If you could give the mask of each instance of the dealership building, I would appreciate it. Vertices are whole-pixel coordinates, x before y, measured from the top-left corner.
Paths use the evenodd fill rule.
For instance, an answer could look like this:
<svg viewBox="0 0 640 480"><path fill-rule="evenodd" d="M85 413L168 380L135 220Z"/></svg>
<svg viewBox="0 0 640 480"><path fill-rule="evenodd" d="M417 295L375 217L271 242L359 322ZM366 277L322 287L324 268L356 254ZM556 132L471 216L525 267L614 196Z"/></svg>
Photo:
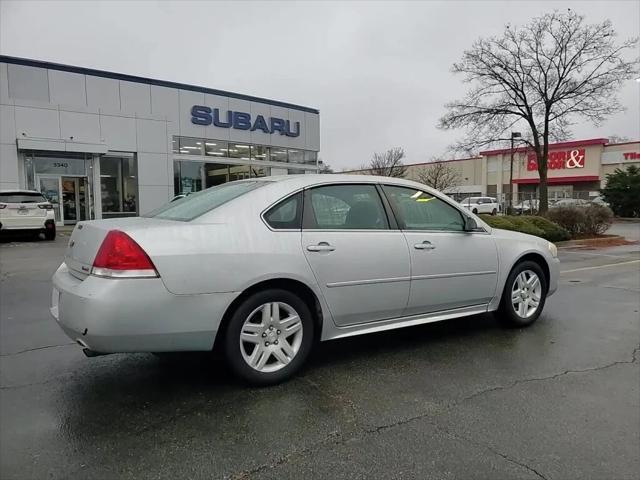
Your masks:
<svg viewBox="0 0 640 480"><path fill-rule="evenodd" d="M605 186L607 174L613 173L617 168L623 169L630 165L640 166L640 141L617 143L609 143L606 138L584 140L556 143L549 145L548 170L548 190L550 199L565 198L582 198L586 200L593 199L599 195L599 189ZM407 165L406 178L419 181L421 172L437 163L444 163L459 172L459 185L444 191L458 199L468 196L492 196L504 201L510 190L511 168L511 149L499 149L483 151L476 157ZM539 178L535 153L529 148L513 148L513 185L514 199L536 198L538 192ZM352 171L357 174L363 171Z"/></svg>
<svg viewBox="0 0 640 480"><path fill-rule="evenodd" d="M202 87L14 57L0 56L0 189L26 188L42 191L54 205L57 224L70 224L87 219L132 216L146 213L165 203L175 195L193 192L233 180L283 174L315 173L318 169L319 133L319 111L313 108Z"/></svg>

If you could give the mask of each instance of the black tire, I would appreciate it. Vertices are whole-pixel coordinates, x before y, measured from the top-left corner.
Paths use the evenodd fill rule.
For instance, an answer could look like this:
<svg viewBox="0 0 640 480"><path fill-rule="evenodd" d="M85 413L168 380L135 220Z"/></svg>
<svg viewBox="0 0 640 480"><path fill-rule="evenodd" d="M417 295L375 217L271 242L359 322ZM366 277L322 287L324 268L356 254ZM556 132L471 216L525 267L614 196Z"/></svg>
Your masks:
<svg viewBox="0 0 640 480"><path fill-rule="evenodd" d="M49 228L45 230L44 235L46 240L51 241L55 240L56 236L56 230L54 226L53 228Z"/></svg>
<svg viewBox="0 0 640 480"><path fill-rule="evenodd" d="M291 377L303 366L311 351L314 342L315 330L314 322L308 306L296 295L289 291L280 289L266 289L252 294L243 301L233 313L225 330L224 345L225 356L229 365L236 375L251 385L260 386L265 386L277 384ZM302 324L302 340L298 351L290 362L280 369L273 372L260 372L249 365L242 356L240 344L240 335L245 320L260 306L272 302L281 302L290 306L297 312Z"/></svg>
<svg viewBox="0 0 640 480"><path fill-rule="evenodd" d="M497 215L497 209L494 208L491 213L492 217L493 216Z"/></svg>
<svg viewBox="0 0 640 480"><path fill-rule="evenodd" d="M475 207L472 211L472 213L477 215L478 213L478 211Z"/></svg>
<svg viewBox="0 0 640 480"><path fill-rule="evenodd" d="M507 278L498 310L496 313L498 320L504 325L510 327L526 327L534 323L540 315L544 307L548 288L544 273L541 268L537 263L530 261L524 261L515 265ZM530 317L524 318L517 313L511 300L514 285L519 274L527 270L535 273L539 279L541 286L541 294L537 309Z"/></svg>

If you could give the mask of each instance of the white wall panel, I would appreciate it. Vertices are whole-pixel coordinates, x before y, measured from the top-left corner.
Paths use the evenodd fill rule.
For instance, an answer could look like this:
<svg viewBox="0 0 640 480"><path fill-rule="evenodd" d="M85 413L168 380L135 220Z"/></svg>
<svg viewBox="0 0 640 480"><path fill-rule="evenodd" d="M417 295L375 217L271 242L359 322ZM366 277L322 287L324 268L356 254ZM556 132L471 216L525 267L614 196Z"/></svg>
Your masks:
<svg viewBox="0 0 640 480"><path fill-rule="evenodd" d="M86 107L87 103L86 94L86 90L85 75L75 73L52 70L49 70L48 78L51 103L55 104L73 106L79 106Z"/></svg>
<svg viewBox="0 0 640 480"><path fill-rule="evenodd" d="M251 102L244 100L232 98L229 98L229 110L234 111L246 113L250 114L251 110ZM231 128L229 133L229 137L230 141L243 142L251 142L251 135L250 130L243 130Z"/></svg>
<svg viewBox="0 0 640 480"><path fill-rule="evenodd" d="M2 144L0 147L0 183L2 184L2 188L17 188L19 183L18 178L18 161L16 145Z"/></svg>
<svg viewBox="0 0 640 480"><path fill-rule="evenodd" d="M0 103L11 103L9 97L7 63L0 63Z"/></svg>
<svg viewBox="0 0 640 480"><path fill-rule="evenodd" d="M137 151L136 128L136 119L116 116L104 115L100 115L101 136L101 140L107 144L109 150L132 152Z"/></svg>
<svg viewBox="0 0 640 480"><path fill-rule="evenodd" d="M179 135L179 120L180 116L179 101L179 95L178 90L159 86L151 85L151 106L152 114L164 116L169 121L167 125L169 136Z"/></svg>
<svg viewBox="0 0 640 480"><path fill-rule="evenodd" d="M311 150L320 151L320 130L319 115L317 114L305 112L305 139L306 149Z"/></svg>
<svg viewBox="0 0 640 480"><path fill-rule="evenodd" d="M162 153L167 153L167 140L168 138L166 126L166 122L153 120L141 119L136 119L137 133L137 148L139 152Z"/></svg>
<svg viewBox="0 0 640 480"><path fill-rule="evenodd" d="M151 102L150 85L141 83L137 83L124 81L120 81L120 95L121 111L125 113L132 113L145 114L149 115L151 112Z"/></svg>
<svg viewBox="0 0 640 480"><path fill-rule="evenodd" d="M95 114L60 111L60 123L61 137L67 140L71 140L76 142L99 143L101 138L99 116Z"/></svg>
<svg viewBox="0 0 640 480"><path fill-rule="evenodd" d="M257 102L250 102L252 122L255 122L258 115L262 115L264 118L268 129L270 128L269 119L271 115L271 109L268 104ZM268 133L264 133L262 130L258 129L257 130L250 132L251 139L251 143L266 145L271 145L271 135Z"/></svg>
<svg viewBox="0 0 640 480"><path fill-rule="evenodd" d="M203 126L195 125L191 123L191 108L195 105L204 105L204 93L188 91L189 90L179 90L179 106L180 110L179 127L180 135L192 137L204 138L205 127Z"/></svg>
<svg viewBox="0 0 640 480"><path fill-rule="evenodd" d="M292 132L296 131L296 122L299 122L299 130L300 134L296 137L289 137L290 146L295 147L302 149L306 149L306 142L305 131L306 125L305 112L299 110L289 109L289 113L290 129Z"/></svg>
<svg viewBox="0 0 640 480"><path fill-rule="evenodd" d="M0 143L11 144L15 147L16 143L16 136L14 116L14 107L11 105L0 105Z"/></svg>
<svg viewBox="0 0 640 480"><path fill-rule="evenodd" d="M276 132L271 135L271 144L276 146L289 147L291 144L290 137L283 135L278 132ZM271 106L271 117L280 118L285 120L285 121L289 119L289 110L286 108L275 106Z"/></svg>
<svg viewBox="0 0 640 480"><path fill-rule="evenodd" d="M120 111L120 104L119 81L113 79L86 75L86 85L87 103L89 107L104 109L112 111Z"/></svg>
<svg viewBox="0 0 640 480"><path fill-rule="evenodd" d="M165 186L159 186L139 185L138 189L139 195L139 202L140 214L145 214L161 206L170 200L170 196L173 192L173 187Z"/></svg>
<svg viewBox="0 0 640 480"><path fill-rule="evenodd" d="M220 121L227 122L227 111L229 111L229 99L230 98L216 95L205 94L205 101L204 105L211 107L212 109L217 108L220 110ZM222 128L211 125L205 127L204 137L210 139L229 140L230 136L230 128Z"/></svg>
<svg viewBox="0 0 640 480"><path fill-rule="evenodd" d="M47 69L12 64L8 64L8 74L9 96L15 99L17 98L42 102L49 102L49 89Z"/></svg>
<svg viewBox="0 0 640 480"><path fill-rule="evenodd" d="M60 138L59 114L58 110L16 106L15 109L15 115L16 135L22 137L23 132L25 137L46 138Z"/></svg>
<svg viewBox="0 0 640 480"><path fill-rule="evenodd" d="M142 152L137 154L138 164L138 175L139 185L159 185L166 186L174 181L172 176L170 183L167 166L167 154L149 153Z"/></svg>

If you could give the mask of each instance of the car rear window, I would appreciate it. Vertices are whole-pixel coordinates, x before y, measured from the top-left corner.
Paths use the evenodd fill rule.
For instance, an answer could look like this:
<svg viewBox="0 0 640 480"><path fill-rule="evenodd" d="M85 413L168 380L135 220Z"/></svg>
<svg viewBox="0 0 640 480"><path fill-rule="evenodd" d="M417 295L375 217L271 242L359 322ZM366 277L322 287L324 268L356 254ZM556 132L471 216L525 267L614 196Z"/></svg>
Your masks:
<svg viewBox="0 0 640 480"><path fill-rule="evenodd" d="M47 201L42 194L35 192L31 193L27 192L18 192L14 193L0 193L0 203L38 203L47 202Z"/></svg>
<svg viewBox="0 0 640 480"><path fill-rule="evenodd" d="M181 221L190 221L240 196L268 183L265 181L238 181L224 184L206 189L169 203L144 216L148 217Z"/></svg>

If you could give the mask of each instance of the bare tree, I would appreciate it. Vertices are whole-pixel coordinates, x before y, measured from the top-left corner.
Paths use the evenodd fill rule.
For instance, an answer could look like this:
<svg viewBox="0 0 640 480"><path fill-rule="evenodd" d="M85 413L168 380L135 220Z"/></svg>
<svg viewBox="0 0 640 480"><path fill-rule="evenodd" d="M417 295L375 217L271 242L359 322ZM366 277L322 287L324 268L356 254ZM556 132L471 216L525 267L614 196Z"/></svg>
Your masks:
<svg viewBox="0 0 640 480"><path fill-rule="evenodd" d="M616 34L609 20L594 24L586 24L583 16L568 9L567 13L553 12L534 19L529 24L522 27L507 25L503 36L479 39L464 53L461 61L453 65L452 72L464 75L464 82L471 84L465 98L447 104L448 113L440 119L439 127L445 129L464 128L468 136L457 144L457 148L466 151L508 140L513 129L527 132L522 139L536 154L540 184L540 212L547 210L547 165L549 142L567 138L570 134L569 128L579 117L598 125L608 116L623 109L617 98L617 93L622 84L637 75L639 59L625 60L626 51L634 48L638 39L630 39L618 44L614 41Z"/></svg>
<svg viewBox="0 0 640 480"><path fill-rule="evenodd" d="M405 155L403 148L399 147L395 147L390 149L383 153L374 153L367 169L367 174L392 177L404 177L408 168L401 162Z"/></svg>
<svg viewBox="0 0 640 480"><path fill-rule="evenodd" d="M442 191L450 190L458 186L462 183L462 178L459 170L456 168L444 162L434 161L433 165L426 166L422 168L415 174L418 181L437 190Z"/></svg>
<svg viewBox="0 0 640 480"><path fill-rule="evenodd" d="M612 144L629 142L631 138L624 136L622 136L615 134L608 136L608 143Z"/></svg>

